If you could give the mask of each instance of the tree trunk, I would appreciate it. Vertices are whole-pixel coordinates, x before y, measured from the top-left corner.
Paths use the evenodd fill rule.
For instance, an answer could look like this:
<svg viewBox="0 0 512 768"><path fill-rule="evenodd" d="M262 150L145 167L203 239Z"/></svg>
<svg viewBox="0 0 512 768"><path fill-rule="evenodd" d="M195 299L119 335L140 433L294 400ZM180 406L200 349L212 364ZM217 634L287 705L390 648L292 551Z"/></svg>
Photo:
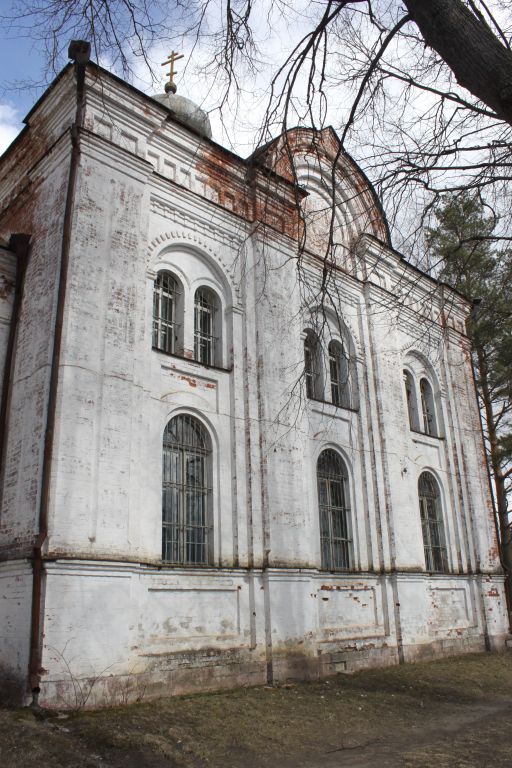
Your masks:
<svg viewBox="0 0 512 768"><path fill-rule="evenodd" d="M453 72L458 83L483 102L502 119L512 125L512 52L503 45L483 19L474 15L461 0L403 0L410 15L418 27L427 45L436 51Z"/></svg>
<svg viewBox="0 0 512 768"><path fill-rule="evenodd" d="M507 498L505 491L505 480L498 456L498 441L496 433L492 403L489 391L487 369L484 351L480 348L476 348L479 373L479 388L484 407L490 450L490 463L495 492L496 507L499 521L499 543L502 564L506 573L506 587L508 595L508 605L512 606L512 530L508 518Z"/></svg>

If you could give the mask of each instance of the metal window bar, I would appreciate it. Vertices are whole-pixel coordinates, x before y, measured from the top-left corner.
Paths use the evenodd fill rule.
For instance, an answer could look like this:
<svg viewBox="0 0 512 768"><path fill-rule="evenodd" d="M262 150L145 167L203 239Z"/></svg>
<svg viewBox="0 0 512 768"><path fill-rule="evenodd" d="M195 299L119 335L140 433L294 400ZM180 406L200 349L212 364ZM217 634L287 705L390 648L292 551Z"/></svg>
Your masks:
<svg viewBox="0 0 512 768"><path fill-rule="evenodd" d="M319 395L318 388L319 379L318 362L318 343L312 333L307 333L304 343L304 368L306 391L306 395L308 399L317 399Z"/></svg>
<svg viewBox="0 0 512 768"><path fill-rule="evenodd" d="M341 457L334 451L329 449L323 452L318 460L317 473L320 521L321 557L323 570L350 570L352 558L352 541L349 522L350 509L347 501L346 484L346 475Z"/></svg>
<svg viewBox="0 0 512 768"><path fill-rule="evenodd" d="M176 353L176 343L178 327L176 321L176 305L178 293L178 283L172 275L166 272L160 272L157 277L154 283L153 300L153 326L152 343L154 347L165 352Z"/></svg>
<svg viewBox="0 0 512 768"><path fill-rule="evenodd" d="M312 356L310 344L307 337L304 344L304 360L305 374L306 394L307 398L311 399L314 398L314 376L312 362Z"/></svg>
<svg viewBox="0 0 512 768"><path fill-rule="evenodd" d="M416 425L415 424L414 403L413 396L412 383L410 375L406 370L403 373L407 402L409 422L410 429L414 429Z"/></svg>
<svg viewBox="0 0 512 768"><path fill-rule="evenodd" d="M207 365L214 365L217 339L214 335L214 317L216 310L216 302L212 292L206 289L197 289L195 296L194 339L194 356L197 361Z"/></svg>
<svg viewBox="0 0 512 768"><path fill-rule="evenodd" d="M434 435L434 420L429 401L431 400L431 396L430 385L423 379L420 383L420 392L424 426L424 432L428 435Z"/></svg>
<svg viewBox="0 0 512 768"><path fill-rule="evenodd" d="M427 473L423 473L419 480L419 499L426 568L429 572L449 572L448 561L444 532L444 527L441 515L439 491L435 480Z"/></svg>
<svg viewBox="0 0 512 768"><path fill-rule="evenodd" d="M331 342L329 345L329 361L331 388L331 400L334 405L342 407L350 407L350 400L348 384L349 372L348 360L343 347L339 342Z"/></svg>
<svg viewBox="0 0 512 768"><path fill-rule="evenodd" d="M181 414L170 421L164 433L163 448L162 519L162 558L164 562L176 564L208 564L210 532L208 511L211 491L208 482L211 453L208 434L203 426L193 417Z"/></svg>

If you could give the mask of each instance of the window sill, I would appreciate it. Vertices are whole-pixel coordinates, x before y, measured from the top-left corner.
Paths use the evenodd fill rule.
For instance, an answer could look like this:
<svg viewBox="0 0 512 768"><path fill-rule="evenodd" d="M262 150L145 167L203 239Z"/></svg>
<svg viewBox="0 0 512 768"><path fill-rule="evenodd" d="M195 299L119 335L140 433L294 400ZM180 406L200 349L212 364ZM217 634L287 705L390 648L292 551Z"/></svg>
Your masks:
<svg viewBox="0 0 512 768"><path fill-rule="evenodd" d="M180 569L187 569L200 570L202 571L210 569L218 570L218 566L211 563L184 563L169 561L165 561L163 560L156 566L160 569L167 569L171 570Z"/></svg>
<svg viewBox="0 0 512 768"><path fill-rule="evenodd" d="M463 575L467 574L462 574L456 573L452 571L433 570L429 570L425 569L424 573L431 577L448 577L450 578L456 576Z"/></svg>
<svg viewBox="0 0 512 768"><path fill-rule="evenodd" d="M213 370L225 372L229 373L232 372L233 368L225 368L221 366L209 365L193 358L185 357L187 356L174 353L168 352L152 345L152 350L156 352L166 356L193 364L209 370Z"/></svg>
<svg viewBox="0 0 512 768"><path fill-rule="evenodd" d="M311 402L329 406L338 410L342 410L356 413L360 412L358 408L355 408L336 404L331 401L326 400L317 398L307 397L307 400Z"/></svg>
<svg viewBox="0 0 512 768"><path fill-rule="evenodd" d="M411 428L410 427L410 431L413 435L417 435L418 437L430 439L435 440L442 441L446 440L444 436L429 434L425 432ZM412 439L416 441L414 437Z"/></svg>

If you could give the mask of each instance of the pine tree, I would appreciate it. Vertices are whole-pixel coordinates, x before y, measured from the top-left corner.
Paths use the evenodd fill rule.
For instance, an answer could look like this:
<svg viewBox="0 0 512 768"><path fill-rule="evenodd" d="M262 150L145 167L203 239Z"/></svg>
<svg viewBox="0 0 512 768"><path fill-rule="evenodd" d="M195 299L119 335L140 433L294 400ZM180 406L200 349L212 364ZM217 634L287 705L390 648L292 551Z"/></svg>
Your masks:
<svg viewBox="0 0 512 768"><path fill-rule="evenodd" d="M443 261L439 277L475 303L467 328L472 347L472 356L476 385L483 418L487 458L492 480L495 506L499 522L500 546L502 562L507 575L509 602L512 595L512 344L512 251L503 249L499 251L493 238L496 222L494 217L486 216L485 207L477 195L467 192L461 195L448 195L435 212L437 226L427 231L427 245L432 254Z"/></svg>

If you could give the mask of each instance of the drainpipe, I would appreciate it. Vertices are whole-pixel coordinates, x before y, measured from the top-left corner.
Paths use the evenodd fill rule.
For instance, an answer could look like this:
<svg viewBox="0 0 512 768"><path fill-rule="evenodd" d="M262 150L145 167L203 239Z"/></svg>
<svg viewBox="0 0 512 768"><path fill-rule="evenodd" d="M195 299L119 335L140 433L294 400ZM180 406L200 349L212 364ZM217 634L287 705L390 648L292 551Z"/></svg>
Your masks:
<svg viewBox="0 0 512 768"><path fill-rule="evenodd" d="M16 355L16 347L15 343L23 296L25 274L29 256L30 234L14 234L10 236L9 249L16 255L16 262L15 291L3 375L0 409L0 515L3 505L3 497L5 466L5 460L7 445L8 421L8 404L11 400L12 384Z"/></svg>
<svg viewBox="0 0 512 768"><path fill-rule="evenodd" d="M33 698L32 705L37 707L40 688L43 638L42 625L42 610L44 602L43 558L42 549L47 538L49 497L56 411L58 380L70 249L72 229L72 221L80 154L79 135L82 126L85 102L85 82L86 66L90 58L90 43L83 41L71 41L68 51L68 57L75 62L76 88L76 106L75 119L71 127L70 134L72 144L63 226L57 306L54 330L54 338L48 399L41 486L39 517L39 530L33 550L33 580L29 672L29 683Z"/></svg>

